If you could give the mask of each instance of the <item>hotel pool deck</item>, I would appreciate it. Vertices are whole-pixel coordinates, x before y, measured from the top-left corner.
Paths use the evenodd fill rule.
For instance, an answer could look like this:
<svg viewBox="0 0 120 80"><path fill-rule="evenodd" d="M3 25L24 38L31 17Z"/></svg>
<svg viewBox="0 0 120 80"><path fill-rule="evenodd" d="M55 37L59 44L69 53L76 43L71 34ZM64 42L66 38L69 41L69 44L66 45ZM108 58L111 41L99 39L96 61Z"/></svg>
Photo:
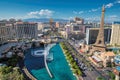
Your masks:
<svg viewBox="0 0 120 80"><path fill-rule="evenodd" d="M59 44L57 44L50 49L50 53L53 53L53 57L54 59L50 62L48 62L48 66L50 70L51 74L52 72L53 78L50 78L50 77L45 67L44 61L44 57L43 56L39 57L35 57L30 54L31 50L33 50L33 49L28 50L28 51L25 56L25 62L24 60L25 65L31 74L38 80L76 80L76 77L75 77L70 69L70 67L67 62L64 55L62 50ZM35 50L39 50L43 48L41 48L36 48Z"/></svg>

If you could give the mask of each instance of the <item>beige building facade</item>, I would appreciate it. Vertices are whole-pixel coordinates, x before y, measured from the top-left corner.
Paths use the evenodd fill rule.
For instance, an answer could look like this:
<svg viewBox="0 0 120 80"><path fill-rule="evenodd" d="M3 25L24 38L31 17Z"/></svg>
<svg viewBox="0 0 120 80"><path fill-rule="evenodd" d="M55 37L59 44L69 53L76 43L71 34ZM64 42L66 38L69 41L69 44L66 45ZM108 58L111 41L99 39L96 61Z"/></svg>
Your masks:
<svg viewBox="0 0 120 80"><path fill-rule="evenodd" d="M16 22L14 25L16 29L16 34L17 34L16 38L19 39L25 38L26 40L26 38L33 39L33 38L36 39L37 37L37 31L38 27L37 29L38 25L37 23L27 22Z"/></svg>
<svg viewBox="0 0 120 80"><path fill-rule="evenodd" d="M12 31L11 27L12 25L1 22L0 25L0 44L4 44L5 43L10 39L12 38L11 29Z"/></svg>
<svg viewBox="0 0 120 80"><path fill-rule="evenodd" d="M120 23L113 23L112 26L112 31L110 44L113 45L118 44L116 45L120 45Z"/></svg>
<svg viewBox="0 0 120 80"><path fill-rule="evenodd" d="M115 54L112 52L94 52L94 53L90 58L89 56L90 61L96 65L98 67L103 67L101 66L106 67L114 60Z"/></svg>

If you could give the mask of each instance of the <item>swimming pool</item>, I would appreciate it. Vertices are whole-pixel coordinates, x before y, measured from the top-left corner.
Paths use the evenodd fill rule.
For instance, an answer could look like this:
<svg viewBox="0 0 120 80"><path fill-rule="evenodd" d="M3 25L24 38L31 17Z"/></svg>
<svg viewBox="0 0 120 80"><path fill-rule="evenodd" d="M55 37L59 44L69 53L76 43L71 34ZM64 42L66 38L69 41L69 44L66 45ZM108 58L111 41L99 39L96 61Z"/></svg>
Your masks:
<svg viewBox="0 0 120 80"><path fill-rule="evenodd" d="M29 52L32 50L31 48L25 56L25 64L28 69L32 75L36 78L38 79L36 80L76 80L76 77L75 77L70 69L70 68L66 60L62 50L59 44L56 44L55 46L50 49L50 53L54 54L53 55L53 59L54 58L51 62L48 62L48 66L51 72L54 77L53 78L49 78L51 77L49 76L46 69L45 68L44 61L44 57L40 56L42 57L37 57L31 56ZM39 48L35 50L41 49L42 48Z"/></svg>

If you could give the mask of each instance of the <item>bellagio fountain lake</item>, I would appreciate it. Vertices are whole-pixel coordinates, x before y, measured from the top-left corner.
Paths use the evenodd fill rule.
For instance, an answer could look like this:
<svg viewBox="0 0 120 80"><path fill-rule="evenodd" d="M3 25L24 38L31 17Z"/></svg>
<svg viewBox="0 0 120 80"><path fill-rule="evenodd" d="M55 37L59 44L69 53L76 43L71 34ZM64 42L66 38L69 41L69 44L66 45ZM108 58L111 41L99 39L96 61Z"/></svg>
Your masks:
<svg viewBox="0 0 120 80"><path fill-rule="evenodd" d="M26 51L25 56L24 63L30 74L36 78L38 80L76 80L76 78L73 74L71 69L70 68L61 48L59 44L49 44L45 47L41 46L36 48L30 48L30 49Z"/></svg>

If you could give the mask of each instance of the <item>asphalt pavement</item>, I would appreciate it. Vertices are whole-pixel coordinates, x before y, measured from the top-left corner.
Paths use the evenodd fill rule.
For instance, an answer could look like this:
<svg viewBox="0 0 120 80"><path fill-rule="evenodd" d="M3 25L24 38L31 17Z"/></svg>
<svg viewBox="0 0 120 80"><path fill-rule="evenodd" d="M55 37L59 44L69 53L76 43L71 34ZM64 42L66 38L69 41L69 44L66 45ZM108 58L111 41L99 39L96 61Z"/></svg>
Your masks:
<svg viewBox="0 0 120 80"><path fill-rule="evenodd" d="M99 75L100 77L102 73L101 73L91 66L93 69L94 70L90 71L88 69L83 71L83 72L85 75L84 77L83 75L83 80L96 80L96 79ZM72 47L76 50L77 54L78 52L80 56L77 57L81 58L81 54L80 53L75 46L74 42L70 42L69 40L69 44L72 46L74 46ZM86 65L88 64L83 63ZM83 57L85 56L83 55L82 55ZM89 67L88 66L88 68L89 68Z"/></svg>

